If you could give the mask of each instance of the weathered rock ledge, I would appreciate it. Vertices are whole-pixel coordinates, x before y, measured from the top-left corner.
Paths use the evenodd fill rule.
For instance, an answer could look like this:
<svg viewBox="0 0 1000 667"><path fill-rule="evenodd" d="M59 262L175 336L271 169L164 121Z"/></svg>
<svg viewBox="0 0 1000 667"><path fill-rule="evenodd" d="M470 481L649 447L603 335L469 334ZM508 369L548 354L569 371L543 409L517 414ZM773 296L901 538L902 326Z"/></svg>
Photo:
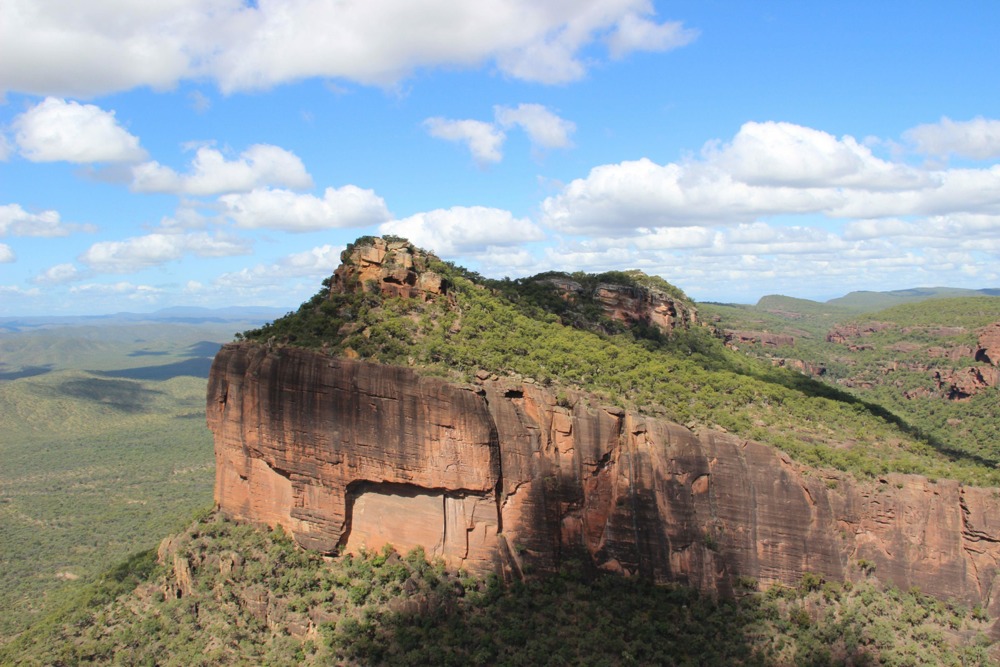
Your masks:
<svg viewBox="0 0 1000 667"><path fill-rule="evenodd" d="M859 579L872 569L881 580L1000 611L996 582L1000 560L1000 493L904 474L864 483L845 474L804 469L773 448L710 430L696 434L680 425L599 405L585 394L556 397L542 387L486 376L476 385L459 386L403 368L330 357L306 350L245 343L226 345L215 359L209 382L207 413L217 456L216 501L222 512L237 519L283 526L302 545L328 552L392 544L402 551L421 544L429 554L474 572L499 571L508 576L555 569L571 559L605 570L682 583L725 594L733 591L739 577L754 577L761 586L796 583L806 571L837 579Z"/></svg>

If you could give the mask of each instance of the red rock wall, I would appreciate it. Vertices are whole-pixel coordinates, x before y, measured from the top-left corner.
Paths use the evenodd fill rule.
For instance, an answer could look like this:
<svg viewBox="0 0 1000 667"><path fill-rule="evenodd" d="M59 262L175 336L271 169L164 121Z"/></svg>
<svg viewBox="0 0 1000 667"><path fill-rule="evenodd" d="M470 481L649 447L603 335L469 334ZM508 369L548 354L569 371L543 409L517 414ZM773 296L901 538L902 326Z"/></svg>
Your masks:
<svg viewBox="0 0 1000 667"><path fill-rule="evenodd" d="M418 545L454 565L478 572L500 571L509 576L554 569L571 559L599 569L686 583L705 590L729 593L740 576L756 578L762 586L797 583L805 571L839 579L864 577L859 562L873 565L878 578L938 596L1000 608L994 592L1000 557L1000 493L900 474L865 483L840 473L804 469L773 448L711 431L695 434L680 425L599 405L586 395L569 395L571 408L537 385L490 379L468 386L454 385L400 368L334 358L302 350L240 344L226 346L216 358L209 383L208 422L215 435L217 463L216 503L235 518L285 527L302 545L326 551L378 548L388 541L402 551Z"/></svg>

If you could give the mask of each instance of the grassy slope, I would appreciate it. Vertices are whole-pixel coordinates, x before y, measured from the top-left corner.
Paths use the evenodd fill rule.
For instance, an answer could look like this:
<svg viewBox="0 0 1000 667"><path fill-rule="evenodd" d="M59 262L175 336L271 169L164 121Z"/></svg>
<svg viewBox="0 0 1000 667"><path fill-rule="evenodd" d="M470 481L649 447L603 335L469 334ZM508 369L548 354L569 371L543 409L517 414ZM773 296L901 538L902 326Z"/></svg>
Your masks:
<svg viewBox="0 0 1000 667"><path fill-rule="evenodd" d="M987 296L996 296L996 289L976 290L959 288L937 287L931 287L879 292L867 291L853 292L839 298L828 301L829 304L866 312L870 312L933 299Z"/></svg>
<svg viewBox="0 0 1000 667"><path fill-rule="evenodd" d="M145 325L62 327L33 332L0 335L0 370L18 378L0 381L0 572L0 641L30 624L49 603L129 553L155 545L163 535L179 528L192 512L211 503L213 468L212 440L204 422L205 378L181 374L196 355L211 353L210 341L224 342L245 322L220 325ZM132 379L120 376L123 370L143 378L159 377L164 379ZM149 368L167 368L168 372L150 373Z"/></svg>

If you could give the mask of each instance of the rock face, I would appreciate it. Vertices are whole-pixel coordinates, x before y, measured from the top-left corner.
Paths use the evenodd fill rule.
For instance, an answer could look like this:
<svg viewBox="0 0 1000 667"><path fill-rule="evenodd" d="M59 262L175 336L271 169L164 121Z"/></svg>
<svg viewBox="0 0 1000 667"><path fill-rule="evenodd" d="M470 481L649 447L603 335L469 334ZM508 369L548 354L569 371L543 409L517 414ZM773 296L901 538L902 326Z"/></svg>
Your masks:
<svg viewBox="0 0 1000 667"><path fill-rule="evenodd" d="M590 296L606 317L624 323L629 326L641 324L654 326L665 332L697 324L697 311L689 302L676 298L664 291L653 287L633 286L610 283L599 283ZM575 301L583 294L584 288L581 284L567 277L549 277L542 281L552 285L565 300Z"/></svg>
<svg viewBox="0 0 1000 667"><path fill-rule="evenodd" d="M1000 366L1000 322L996 322L985 327L978 332L978 348L975 352L977 360L992 364L994 366Z"/></svg>
<svg viewBox="0 0 1000 667"><path fill-rule="evenodd" d="M881 580L1000 611L996 582L1000 561L1000 498L993 491L901 474L863 483L845 474L804 470L775 449L710 430L696 434L680 425L602 406L583 393L557 397L537 385L496 379L484 372L476 385L458 386L402 368L330 357L310 351L245 343L226 345L216 357L210 377L207 410L216 445L216 502L223 512L237 519L283 526L302 545L328 552L380 547L389 541L401 552L418 545L453 565L477 572L498 571L509 577L556 569L570 560L611 572L685 583L711 592L732 593L739 577L755 577L761 586L796 583L806 571L836 579L864 577L871 567Z"/></svg>
<svg viewBox="0 0 1000 667"><path fill-rule="evenodd" d="M662 292L641 288L612 284L600 284L595 291L594 298L608 317L629 324L644 323L652 325L669 332L679 326L684 326L696 323L697 319L694 309Z"/></svg>
<svg viewBox="0 0 1000 667"><path fill-rule="evenodd" d="M434 257L415 248L405 240L388 240L381 238L375 238L342 254L343 263L335 271L331 285L331 293L344 293L360 291L383 294L394 297L427 299L447 292L448 284L439 274L429 269L428 264Z"/></svg>

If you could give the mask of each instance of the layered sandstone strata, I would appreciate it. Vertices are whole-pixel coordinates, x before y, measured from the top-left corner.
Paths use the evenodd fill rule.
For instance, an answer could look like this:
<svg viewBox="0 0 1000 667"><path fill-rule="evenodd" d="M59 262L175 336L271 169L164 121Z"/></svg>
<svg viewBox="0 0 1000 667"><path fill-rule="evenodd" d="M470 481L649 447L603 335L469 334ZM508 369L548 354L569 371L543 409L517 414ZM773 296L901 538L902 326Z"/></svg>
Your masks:
<svg viewBox="0 0 1000 667"><path fill-rule="evenodd" d="M844 474L803 469L775 449L718 432L694 433L682 426L600 405L583 393L557 397L540 386L483 375L477 384L462 386L400 368L330 357L314 352L244 343L228 345L216 356L208 387L208 420L216 441L216 502L225 513L237 519L283 526L302 545L328 552L393 545L402 552L419 544L431 555L474 572L500 571L508 576L555 569L570 560L609 571L689 584L704 590L730 593L740 577L753 577L763 586L796 583L807 571L835 579L862 577L873 569L881 580L1000 611L994 591L1000 558L1000 499L994 491L902 474L864 483Z"/></svg>

